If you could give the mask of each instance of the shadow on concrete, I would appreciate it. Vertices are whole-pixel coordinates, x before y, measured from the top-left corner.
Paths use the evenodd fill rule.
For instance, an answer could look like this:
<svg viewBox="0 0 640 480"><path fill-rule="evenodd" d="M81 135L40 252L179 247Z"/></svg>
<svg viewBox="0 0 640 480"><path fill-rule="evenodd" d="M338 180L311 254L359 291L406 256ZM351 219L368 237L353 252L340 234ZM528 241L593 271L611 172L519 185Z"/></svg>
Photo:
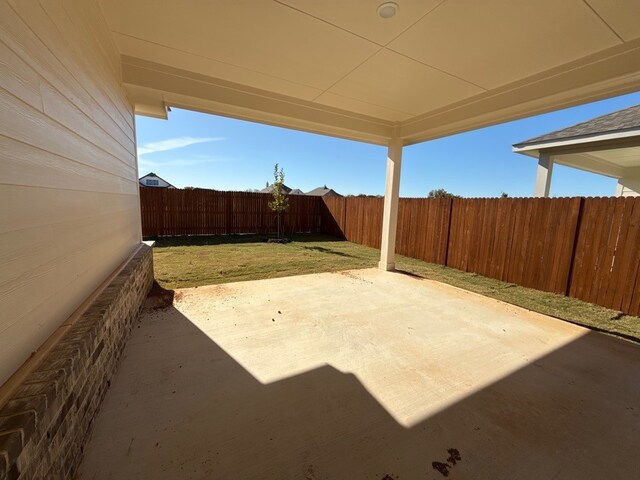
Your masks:
<svg viewBox="0 0 640 480"><path fill-rule="evenodd" d="M275 235L259 234L239 234L237 235L198 235L163 237L145 237L144 240L151 240L155 241L157 247L194 246L258 243L266 242L270 238L275 238ZM344 240L330 235L311 233L297 233L291 234L287 233L285 236L295 242L302 242L306 243L313 242L339 242Z"/></svg>
<svg viewBox="0 0 640 480"><path fill-rule="evenodd" d="M442 410L408 429L397 423L355 376L341 372L329 365L265 385L261 383L174 307L144 315L125 350L124 358L103 405L78 478L89 479L321 479L509 479L636 479L640 470L640 351L639 346L592 332ZM451 372L445 372L443 383L455 385L457 365L451 365ZM406 401L422 402L419 396Z"/></svg>

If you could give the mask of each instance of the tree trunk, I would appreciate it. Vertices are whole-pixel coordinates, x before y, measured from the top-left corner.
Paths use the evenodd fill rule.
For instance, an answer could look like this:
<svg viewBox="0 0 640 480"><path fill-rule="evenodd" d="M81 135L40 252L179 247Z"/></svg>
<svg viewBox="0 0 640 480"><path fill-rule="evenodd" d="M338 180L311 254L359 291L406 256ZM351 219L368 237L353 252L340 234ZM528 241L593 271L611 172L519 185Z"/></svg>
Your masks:
<svg viewBox="0 0 640 480"><path fill-rule="evenodd" d="M277 225L278 223L277 232L278 238L280 241L281 237L281 213L278 213L277 218Z"/></svg>

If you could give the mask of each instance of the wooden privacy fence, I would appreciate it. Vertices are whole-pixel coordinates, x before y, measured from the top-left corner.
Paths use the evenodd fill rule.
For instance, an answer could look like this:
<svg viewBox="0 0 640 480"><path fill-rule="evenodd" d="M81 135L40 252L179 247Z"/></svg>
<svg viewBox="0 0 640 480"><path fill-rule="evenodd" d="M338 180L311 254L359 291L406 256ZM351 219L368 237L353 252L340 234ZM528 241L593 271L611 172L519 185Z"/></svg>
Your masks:
<svg viewBox="0 0 640 480"><path fill-rule="evenodd" d="M384 199L377 197L321 197L323 201L321 217L322 231L324 233L343 238L356 243L380 249L383 207Z"/></svg>
<svg viewBox="0 0 640 480"><path fill-rule="evenodd" d="M572 274L567 291L570 296L635 315L640 315L640 281L638 274L640 263L640 197L632 198L584 198L581 219L577 235Z"/></svg>
<svg viewBox="0 0 640 480"><path fill-rule="evenodd" d="M567 295L633 315L640 315L640 198L520 198L514 199L400 199L395 250L400 254L532 288ZM346 198L323 198L322 231L364 245L380 248L383 198L350 197Z"/></svg>
<svg viewBox="0 0 640 480"><path fill-rule="evenodd" d="M400 199L399 205L396 250L399 254L528 287L567 295L630 314L640 316L640 197L634 198L578 198L454 199ZM276 231L276 215L267 207L271 194L217 191L198 189L189 190L140 188L143 236L162 236L255 233L267 233ZM380 249L384 198L371 197L316 197L290 195L290 209L283 216L284 232L321 232Z"/></svg>
<svg viewBox="0 0 640 480"><path fill-rule="evenodd" d="M581 198L566 198L552 199L538 198L534 199L454 199L452 207L447 265L462 270L540 290L566 294Z"/></svg>
<svg viewBox="0 0 640 480"><path fill-rule="evenodd" d="M140 188L142 232L144 237L193 235L212 235L254 233L268 233L277 231L276 214L268 208L268 203L272 198L271 194L239 192L225 192L201 189L182 189ZM302 195L291 195L289 198L290 208L283 214L282 223L284 233L299 232L320 232L320 211L321 203L318 197L310 197Z"/></svg>

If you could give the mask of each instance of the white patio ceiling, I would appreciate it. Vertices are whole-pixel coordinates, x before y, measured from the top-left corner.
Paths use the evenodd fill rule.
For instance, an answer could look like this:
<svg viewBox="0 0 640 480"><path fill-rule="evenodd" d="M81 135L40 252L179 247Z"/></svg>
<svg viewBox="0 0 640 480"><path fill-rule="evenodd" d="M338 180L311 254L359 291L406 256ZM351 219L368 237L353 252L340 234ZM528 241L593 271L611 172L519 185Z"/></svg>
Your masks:
<svg viewBox="0 0 640 480"><path fill-rule="evenodd" d="M381 144L397 134L407 144L640 89L640 3L636 0L396 0L400 7L395 17L384 20L376 12L383 0L184 0L102 0L102 8L122 58L122 76L139 114L165 116L165 106L176 106Z"/></svg>

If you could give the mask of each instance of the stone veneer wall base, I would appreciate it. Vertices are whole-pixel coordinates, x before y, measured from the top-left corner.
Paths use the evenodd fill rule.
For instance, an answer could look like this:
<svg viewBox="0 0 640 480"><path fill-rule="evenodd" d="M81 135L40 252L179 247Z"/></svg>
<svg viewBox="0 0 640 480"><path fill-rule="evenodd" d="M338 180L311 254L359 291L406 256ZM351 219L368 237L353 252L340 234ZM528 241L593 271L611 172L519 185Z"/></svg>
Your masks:
<svg viewBox="0 0 640 480"><path fill-rule="evenodd" d="M70 479L74 477L82 458L83 449L91 433L94 419L114 374L134 321L138 316L153 281L153 268L152 249L142 243L137 252L80 317L12 394L9 400L0 410L0 480L31 479Z"/></svg>

